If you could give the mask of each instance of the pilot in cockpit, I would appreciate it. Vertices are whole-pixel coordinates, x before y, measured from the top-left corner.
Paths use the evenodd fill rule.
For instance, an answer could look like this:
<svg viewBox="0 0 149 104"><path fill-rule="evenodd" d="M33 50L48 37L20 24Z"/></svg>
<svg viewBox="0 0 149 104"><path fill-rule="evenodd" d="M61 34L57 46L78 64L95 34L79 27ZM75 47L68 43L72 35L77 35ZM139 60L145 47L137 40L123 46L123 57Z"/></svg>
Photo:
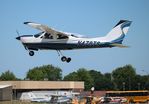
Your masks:
<svg viewBox="0 0 149 104"><path fill-rule="evenodd" d="M45 33L44 35L44 39L53 39L53 36L51 34Z"/></svg>

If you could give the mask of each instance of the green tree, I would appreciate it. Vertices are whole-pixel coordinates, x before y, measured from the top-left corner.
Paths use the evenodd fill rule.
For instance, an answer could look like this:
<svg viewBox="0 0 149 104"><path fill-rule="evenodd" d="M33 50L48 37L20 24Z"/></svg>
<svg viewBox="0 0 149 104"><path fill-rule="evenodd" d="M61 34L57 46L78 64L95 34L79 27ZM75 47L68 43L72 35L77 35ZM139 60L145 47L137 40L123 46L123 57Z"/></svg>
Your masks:
<svg viewBox="0 0 149 104"><path fill-rule="evenodd" d="M88 71L84 68L80 68L77 72L78 80L80 81L84 81L85 85L85 90L90 90L91 88L92 86L93 88L93 79L89 73L89 71Z"/></svg>
<svg viewBox="0 0 149 104"><path fill-rule="evenodd" d="M149 75L144 75L141 77L140 84L140 89L145 90L149 90Z"/></svg>
<svg viewBox="0 0 149 104"><path fill-rule="evenodd" d="M51 81L62 80L62 70L60 68L56 67L55 67L52 65L42 65L44 66L36 67L34 68L29 70L27 73L26 79L27 78L31 80L42 80L47 79Z"/></svg>
<svg viewBox="0 0 149 104"><path fill-rule="evenodd" d="M123 90L125 86L125 90L134 90L136 85L133 83L135 83L135 79L136 75L135 68L134 68L130 65L125 65L125 66L117 68L112 72L112 76L114 79L113 80L115 85L115 89L119 90Z"/></svg>
<svg viewBox="0 0 149 104"><path fill-rule="evenodd" d="M30 69L27 73L27 79L34 80L44 80L44 75L42 71L39 67L34 67L36 68Z"/></svg>
<svg viewBox="0 0 149 104"><path fill-rule="evenodd" d="M104 76L103 81L104 79L103 88L102 90L114 90L114 83L113 82L111 73L105 73Z"/></svg>
<svg viewBox="0 0 149 104"><path fill-rule="evenodd" d="M17 79L15 75L11 72L9 70L1 74L0 80L5 81L12 80L16 80Z"/></svg>
<svg viewBox="0 0 149 104"><path fill-rule="evenodd" d="M90 70L89 72L92 78L93 78L93 82L94 84L95 90L112 90L114 87L113 83L111 79L111 74L109 73L104 74L104 76L101 72L94 70Z"/></svg>
<svg viewBox="0 0 149 104"><path fill-rule="evenodd" d="M76 71L78 72L73 72L65 76L64 78L65 82L66 80L69 81L84 81L85 90L90 90L93 85L93 80L89 73L89 71L85 70L87 69L81 68Z"/></svg>
<svg viewBox="0 0 149 104"><path fill-rule="evenodd" d="M63 80L68 81L77 81L78 79L77 72L71 72L73 73L69 73L69 74L65 76Z"/></svg>
<svg viewBox="0 0 149 104"><path fill-rule="evenodd" d="M101 90L103 85L102 81L103 82L104 82L103 79L103 75L101 74L102 73L95 70L90 70L89 73L93 80L93 85L96 91L97 90Z"/></svg>

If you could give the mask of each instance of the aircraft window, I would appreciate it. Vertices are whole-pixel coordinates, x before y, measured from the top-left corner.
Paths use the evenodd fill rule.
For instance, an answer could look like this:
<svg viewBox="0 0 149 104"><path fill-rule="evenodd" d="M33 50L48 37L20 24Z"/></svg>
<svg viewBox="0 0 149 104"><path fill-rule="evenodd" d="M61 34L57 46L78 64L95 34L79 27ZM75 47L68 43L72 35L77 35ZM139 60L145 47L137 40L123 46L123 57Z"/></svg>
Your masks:
<svg viewBox="0 0 149 104"><path fill-rule="evenodd" d="M60 34L57 34L57 39L68 39L68 37L64 35Z"/></svg>
<svg viewBox="0 0 149 104"><path fill-rule="evenodd" d="M39 33L34 35L34 37L38 38L43 32L41 32Z"/></svg>
<svg viewBox="0 0 149 104"><path fill-rule="evenodd" d="M53 36L51 34L45 33L44 35L44 39L53 39Z"/></svg>

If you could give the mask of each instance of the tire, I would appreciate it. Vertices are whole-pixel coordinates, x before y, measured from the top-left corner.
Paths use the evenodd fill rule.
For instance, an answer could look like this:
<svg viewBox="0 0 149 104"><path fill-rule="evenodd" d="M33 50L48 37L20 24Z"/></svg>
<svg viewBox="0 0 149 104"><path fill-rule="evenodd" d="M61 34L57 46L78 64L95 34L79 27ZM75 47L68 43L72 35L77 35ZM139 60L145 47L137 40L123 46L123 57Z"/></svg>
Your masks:
<svg viewBox="0 0 149 104"><path fill-rule="evenodd" d="M32 56L34 55L34 51L29 51L29 55Z"/></svg>
<svg viewBox="0 0 149 104"><path fill-rule="evenodd" d="M64 62L68 59L64 56L62 58L61 56L61 61Z"/></svg>
<svg viewBox="0 0 149 104"><path fill-rule="evenodd" d="M68 64L71 60L71 58L69 56L66 61L67 61Z"/></svg>

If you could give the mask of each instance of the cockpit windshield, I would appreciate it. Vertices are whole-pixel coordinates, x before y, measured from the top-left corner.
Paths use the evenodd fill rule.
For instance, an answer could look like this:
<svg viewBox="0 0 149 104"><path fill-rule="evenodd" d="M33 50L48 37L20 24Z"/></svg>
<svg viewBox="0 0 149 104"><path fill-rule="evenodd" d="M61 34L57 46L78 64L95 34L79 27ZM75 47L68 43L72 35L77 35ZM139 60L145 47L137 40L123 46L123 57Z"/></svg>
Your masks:
<svg viewBox="0 0 149 104"><path fill-rule="evenodd" d="M73 34L71 34L72 37L79 38L79 37Z"/></svg>
<svg viewBox="0 0 149 104"><path fill-rule="evenodd" d="M42 34L45 32L41 32L39 33L34 35L35 38L37 38Z"/></svg>

